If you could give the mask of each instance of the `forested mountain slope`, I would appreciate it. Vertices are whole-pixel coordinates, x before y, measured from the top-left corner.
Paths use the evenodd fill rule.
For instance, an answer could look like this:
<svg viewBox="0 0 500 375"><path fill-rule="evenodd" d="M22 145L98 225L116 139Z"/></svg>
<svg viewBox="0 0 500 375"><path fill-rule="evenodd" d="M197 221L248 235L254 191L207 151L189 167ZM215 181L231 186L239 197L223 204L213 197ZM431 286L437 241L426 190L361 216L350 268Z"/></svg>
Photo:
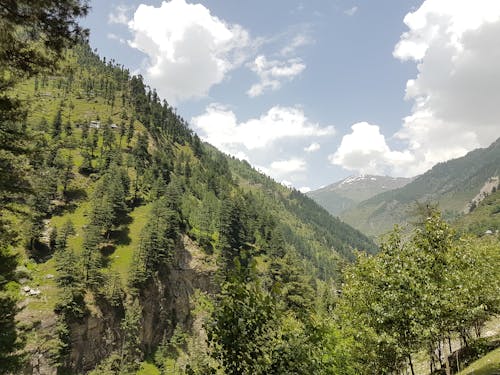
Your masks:
<svg viewBox="0 0 500 375"><path fill-rule="evenodd" d="M480 334L485 323L500 312L500 259L498 234L460 237L431 205L424 207L418 221L404 236L398 229L382 241L379 252L370 240L318 207L312 200L259 174L246 163L234 159L201 142L175 110L141 80L113 61L102 61L83 40L86 34L75 20L88 12L87 2L76 0L20 0L0 6L0 86L0 264L0 373L124 375L165 374L186 375L387 374L415 372L413 361L428 352L430 369L450 373L451 341L462 343L465 351L484 348ZM478 212L488 199L476 203ZM452 353L453 362L463 367Z"/></svg>
<svg viewBox="0 0 500 375"><path fill-rule="evenodd" d="M336 216L353 207L358 203L386 191L402 187L412 181L412 179L400 177L395 178L387 176L369 175L362 175L360 176L351 176L322 188L314 191L308 192L307 195L317 202L333 215Z"/></svg>
<svg viewBox="0 0 500 375"><path fill-rule="evenodd" d="M16 183L26 187L3 197L5 215L17 230L17 249L23 254L17 271L23 293L18 318L22 323L29 369L39 374L52 371L87 372L98 366L95 373L105 374L118 366L124 373L134 373L145 356L158 353L157 365L177 362L178 353L190 353L192 371L205 374L217 358L209 356L200 319L213 312L215 321L233 318L214 306L216 295L220 294L222 304L248 299L248 323L261 318L259 340L274 334L267 344L248 341L246 350L268 350L279 341L299 363L314 372L315 356L322 356L321 336L312 325L316 296L329 296L340 278L340 268L354 258L353 249L374 253L377 247L361 233L331 216L310 199L296 191L288 189L253 170L248 164L229 157L201 142L179 115L138 77L113 61L103 62L84 43L66 52L57 72L45 72L18 84L11 92L26 106L27 116L19 126L24 152L18 155ZM213 339L231 334L216 326L208 332ZM292 365L280 357L273 359L273 365L283 369ZM300 359L299 346L305 355L316 346L314 357ZM233 349L221 348L227 359ZM231 327L239 322L226 321L224 327ZM173 339L183 343L174 349ZM239 309L237 320L246 313ZM252 361L249 366L266 366ZM256 309L266 315L255 316Z"/></svg>
<svg viewBox="0 0 500 375"><path fill-rule="evenodd" d="M444 211L444 216L449 219L453 219L461 215L468 204L480 191L484 184L491 178L500 174L500 138L487 148L474 150L463 157L437 164L433 168L402 188L379 194L360 203L355 207L342 213L341 218L365 233L374 236L379 235L391 229L394 224L403 224L409 221L415 212L415 203L438 203L440 209Z"/></svg>

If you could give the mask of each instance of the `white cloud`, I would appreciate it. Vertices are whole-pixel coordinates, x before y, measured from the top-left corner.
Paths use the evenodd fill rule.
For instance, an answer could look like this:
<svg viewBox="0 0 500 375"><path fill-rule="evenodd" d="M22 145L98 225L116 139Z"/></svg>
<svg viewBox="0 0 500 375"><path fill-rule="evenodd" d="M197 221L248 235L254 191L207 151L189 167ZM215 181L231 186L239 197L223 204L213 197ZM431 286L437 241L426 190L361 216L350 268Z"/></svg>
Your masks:
<svg viewBox="0 0 500 375"><path fill-rule="evenodd" d="M245 59L246 49L250 47L251 42L248 32L237 24L229 24L211 14L209 9L200 4L189 4L184 0L162 1L160 8L143 4L137 8L128 26L134 37L129 43L132 47L141 50L149 57L145 77L154 84L161 96L173 103L190 98L205 96L211 87L221 82L229 71L242 64Z"/></svg>
<svg viewBox="0 0 500 375"><path fill-rule="evenodd" d="M311 191L312 189L310 187L306 186L302 187L300 187L299 190L301 193L305 194Z"/></svg>
<svg viewBox="0 0 500 375"><path fill-rule="evenodd" d="M116 7L113 12L108 15L108 23L111 24L120 24L127 25L129 21L130 21L128 16L127 15L128 12L132 10L132 8L128 6L122 4L117 6Z"/></svg>
<svg viewBox="0 0 500 375"><path fill-rule="evenodd" d="M358 7L357 6L353 6L353 7L348 9L344 11L345 14L349 16L353 16L358 10Z"/></svg>
<svg viewBox="0 0 500 375"><path fill-rule="evenodd" d="M255 59L249 66L258 76L261 82L253 85L246 93L251 97L255 97L261 95L266 89L275 90L279 89L281 86L283 81L289 81L302 72L307 67L300 59L296 58L288 59L287 61L269 60L268 61L264 55L258 55Z"/></svg>
<svg viewBox="0 0 500 375"><path fill-rule="evenodd" d="M313 142L308 146L304 148L304 151L308 153L311 153L317 151L321 148L320 144L316 142Z"/></svg>
<svg viewBox="0 0 500 375"><path fill-rule="evenodd" d="M391 151L386 142L384 135L381 134L379 126L370 124L365 122L360 122L351 126L352 132L344 136L339 147L335 153L329 156L330 162L335 165L339 165L348 170L356 171L365 174L389 174L395 172L399 175L406 175L405 171L407 166L413 162L413 156L407 151L402 152L398 151Z"/></svg>
<svg viewBox="0 0 500 375"><path fill-rule="evenodd" d="M249 162L258 170L279 181L286 179L293 182L296 187L306 183L307 159L303 152L303 148L314 143L319 139L327 139L335 134L334 126L322 126L309 120L301 108L274 106L260 116L241 121L237 118L233 111L219 104L212 104L206 108L204 113L191 119L193 127L203 140L208 142L224 152Z"/></svg>
<svg viewBox="0 0 500 375"><path fill-rule="evenodd" d="M269 169L271 174L279 176L285 176L293 173L305 171L307 165L304 159L297 158L293 158L286 160L281 160L272 162Z"/></svg>
<svg viewBox="0 0 500 375"><path fill-rule="evenodd" d="M414 102L412 113L405 118L402 129L395 134L395 138L406 141L415 161L411 167L412 173L421 173L438 162L463 155L474 148L487 146L499 136L500 102L500 51L498 44L500 33L500 1L481 0L469 1L441 0L426 0L417 11L407 14L404 20L409 30L401 36L401 40L394 49L394 57L403 60L412 60L417 62L418 75L413 79L408 80L406 88L406 98Z"/></svg>
<svg viewBox="0 0 500 375"><path fill-rule="evenodd" d="M307 118L302 110L297 108L275 106L258 118L253 118L240 123L232 111L218 104L212 104L206 108L205 114L192 118L191 122L200 133L203 139L227 153L235 155L239 152L246 153L251 150L268 147L275 141L287 138L298 138L319 137L333 135L335 131L333 126L321 127L318 123L313 123Z"/></svg>
<svg viewBox="0 0 500 375"><path fill-rule="evenodd" d="M297 49L303 46L309 45L314 43L314 41L307 32L302 32L298 34L294 36L294 37L286 46L281 49L280 54L283 56L287 56L292 54L296 52Z"/></svg>

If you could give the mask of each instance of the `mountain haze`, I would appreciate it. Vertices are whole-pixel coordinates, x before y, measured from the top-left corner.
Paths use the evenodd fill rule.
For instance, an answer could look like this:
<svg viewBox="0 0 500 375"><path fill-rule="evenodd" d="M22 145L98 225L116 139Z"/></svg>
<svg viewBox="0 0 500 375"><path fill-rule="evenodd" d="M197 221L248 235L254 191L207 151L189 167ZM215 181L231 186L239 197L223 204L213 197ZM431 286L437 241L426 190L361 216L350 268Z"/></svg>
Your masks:
<svg viewBox="0 0 500 375"><path fill-rule="evenodd" d="M338 216L342 212L351 208L360 202L383 192L401 187L412 181L412 178L407 178L399 177L395 178L387 176L369 175L362 175L358 176L350 176L340 181L319 189L306 194L318 203L334 216Z"/></svg>
<svg viewBox="0 0 500 375"><path fill-rule="evenodd" d="M438 164L403 187L376 195L343 212L341 218L365 233L374 236L379 235L391 229L394 224L405 224L410 220L414 212L416 202L426 202L437 203L448 219L457 218L467 207L469 202L476 196L491 177L499 176L500 170L500 138L486 148L477 149L462 157Z"/></svg>

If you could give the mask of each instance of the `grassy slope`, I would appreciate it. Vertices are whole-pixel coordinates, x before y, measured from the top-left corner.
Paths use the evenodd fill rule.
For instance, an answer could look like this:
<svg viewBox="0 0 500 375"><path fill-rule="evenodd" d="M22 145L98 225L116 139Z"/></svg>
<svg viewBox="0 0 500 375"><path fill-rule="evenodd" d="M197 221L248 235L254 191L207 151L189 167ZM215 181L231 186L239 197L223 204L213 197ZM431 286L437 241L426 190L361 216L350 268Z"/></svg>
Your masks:
<svg viewBox="0 0 500 375"><path fill-rule="evenodd" d="M457 375L496 375L500 374L500 348L499 348L491 352L474 362L469 366Z"/></svg>
<svg viewBox="0 0 500 375"><path fill-rule="evenodd" d="M50 126L59 108L62 108L62 114L63 124L69 121L83 120L88 121L100 118L104 122L109 116L113 122L118 123L123 112L131 117L132 113L130 106L121 106L121 100L116 99L114 109L100 96L88 99L82 96L77 86L77 79L72 90L65 92L63 87L59 87L59 77L48 77L48 85L35 91L35 79L28 80L20 84L16 89L17 96L28 103L29 107L27 123L36 127L44 117ZM22 241L18 249L23 256L23 263L27 266L31 280L27 280L24 285L40 289L41 293L39 297L28 297L22 302L23 309L17 318L27 324L35 324L39 321L53 321L53 312L58 296L58 292L54 279L46 276L56 274L54 258L45 262L37 264L26 257ZM75 165L73 171L75 177L71 182L67 190L75 192L75 196L71 203L53 216L48 223L48 228L61 228L67 220L71 220L76 230L76 235L69 238L69 247L78 252L82 248L83 238L83 228L88 223L87 215L89 207L88 199L92 195L93 187L93 181L89 178L78 173L78 168L83 160L78 149L69 148L64 151L72 154ZM138 240L138 235L144 223L144 218L148 210L148 205L136 209L130 213L131 221L128 227L121 228L130 235L130 241L119 241L116 250L111 256L110 269L118 271L125 279L132 255L132 250ZM72 136L62 135L64 144L75 144L81 138L81 130L74 127ZM77 62L70 53L67 63L62 64L68 66ZM135 130L141 132L145 130L141 123L136 121ZM39 345L37 337L31 337L28 344ZM73 105L59 106L63 100ZM122 150L126 152L126 143L123 139ZM99 146L95 156L99 157ZM103 141L100 137L99 144Z"/></svg>
<svg viewBox="0 0 500 375"><path fill-rule="evenodd" d="M29 103L30 107L27 123L36 130L42 119L47 120L48 126L43 136L49 138L51 124L58 110L62 109L63 127L69 120L73 125L73 131L71 135L62 134L63 153L71 153L74 163L73 173L75 177L70 183L68 190L72 194L70 204L63 206L49 219L46 229L61 228L70 219L77 233L69 238L69 247L78 253L82 249L84 228L88 222L89 202L94 186L94 181L91 177L80 174L77 169L83 162L78 146L82 130L74 126L75 122L99 119L104 122L109 118L117 124L121 122L123 112L128 119L133 116L131 105L122 106L119 90L116 94L116 100L113 108L98 92L90 97L83 95L82 82L89 76L102 74L102 71L85 70L75 74L75 79L71 90L65 91L62 77L48 77L46 86L42 87L38 84L38 91L34 79L22 83L16 89L17 96ZM327 229L323 222L307 223L297 213L300 208L300 202L292 209L286 209L283 203L292 195L289 190L274 182L265 188L240 176L241 185L258 193L266 195L272 211L305 243L316 251L320 250L327 254L329 263L320 262L323 268L336 264L344 256L333 252L331 243L325 242L322 235ZM58 296L58 291L54 278L46 275L57 275L54 259L49 259L42 263L36 264L24 256L23 263L27 266L31 279L24 284L41 290L41 296L26 298L23 302L23 310L18 318L28 325L35 324L39 321L55 321L54 309ZM142 228L151 209L150 204L133 208L124 224L112 233L115 244L114 251L108 255L108 272L118 272L123 284L126 280L134 249L138 245ZM239 165L236 176L251 174L253 180L257 179L270 180L256 172L248 166ZM364 237L357 248L375 251L375 245ZM176 145L175 154L183 153L192 158L192 150L187 146ZM145 127L137 120L134 125L136 134L145 131ZM355 236L362 234L346 226L340 230ZM130 152L123 137L121 148L126 157ZM338 225L337 221L327 215L326 221L332 225ZM34 337L30 340L35 346L40 344L40 337ZM70 53L67 65L75 64L76 60ZM20 242L19 251L24 254L23 242ZM130 176L134 178L132 168L129 168ZM95 156L99 158L99 146ZM130 144L135 145L135 136ZM280 197L275 202L273 196Z"/></svg>
<svg viewBox="0 0 500 375"><path fill-rule="evenodd" d="M479 204L477 208L470 213L459 218L455 224L459 230L477 235L483 235L487 230L491 230L493 232L500 230L500 191L496 191L496 192L487 197Z"/></svg>

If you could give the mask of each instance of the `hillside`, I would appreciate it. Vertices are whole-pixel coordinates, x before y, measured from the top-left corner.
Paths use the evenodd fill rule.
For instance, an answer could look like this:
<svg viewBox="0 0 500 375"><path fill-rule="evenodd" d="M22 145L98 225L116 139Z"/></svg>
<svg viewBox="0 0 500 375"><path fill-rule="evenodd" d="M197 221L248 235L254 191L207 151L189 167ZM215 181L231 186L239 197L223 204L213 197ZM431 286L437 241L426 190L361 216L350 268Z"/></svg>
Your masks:
<svg viewBox="0 0 500 375"><path fill-rule="evenodd" d="M0 73L0 246L0 375L78 375L250 375L413 374L422 365L432 373L452 373L455 362L458 368L497 346L498 316L500 312L500 246L496 228L498 178L488 178L468 202L463 232L456 231L432 205L423 206L411 227L395 230L376 246L370 239L321 208L312 199L257 172L246 162L232 158L200 140L173 106L117 61L102 59L89 46L86 32L77 21L89 11L89 3L82 0L20 0L0 6ZM478 174L487 156L472 166ZM470 173L462 163L453 174ZM347 194L356 192L358 200L362 191L347 188ZM491 169L499 168L497 159L492 158ZM477 180L493 171L486 169Z"/></svg>
<svg viewBox="0 0 500 375"><path fill-rule="evenodd" d="M355 205L380 193L402 187L412 181L412 179L399 177L395 178L387 176L369 175L363 175L359 176L351 176L322 188L306 194L336 217L343 212L355 206Z"/></svg>
<svg viewBox="0 0 500 375"><path fill-rule="evenodd" d="M251 293L272 293L274 304L302 324L310 318L308 312L319 294L329 294L341 278L340 270L354 258L353 249L376 253L375 244L359 232L331 216L313 201L297 191L286 188L254 170L247 163L238 161L201 142L172 107L145 86L140 76L131 76L127 70L113 61L102 61L84 44L67 52L57 72L41 74L18 84L12 93L26 105L28 115L24 123L26 153L20 156L20 181L25 181L27 189L15 199L5 201L5 211L18 231L17 250L23 255L18 270L23 296L19 316L27 342L28 368L41 374L53 371L87 372L101 364L96 373L105 373L105 367L127 362L136 370L133 364L167 345L179 335L185 338L182 349L168 349L157 363L176 362L176 352L203 351L200 361L210 361L200 323L213 307L215 296L230 282L252 287ZM313 340L312 333L301 332L304 340ZM200 310L199 304L213 306Z"/></svg>
<svg viewBox="0 0 500 375"><path fill-rule="evenodd" d="M482 236L490 234L497 234L500 229L500 191L496 188L495 191L487 196L470 212L458 218L453 224L461 233L471 233L478 236Z"/></svg>
<svg viewBox="0 0 500 375"><path fill-rule="evenodd" d="M357 206L342 213L341 218L363 232L372 236L376 236L388 231L396 224L404 224L410 221L415 210L415 202L427 202L438 203L446 218L451 219L457 218L466 208L469 202L476 196L491 177L498 176L500 172L500 138L487 148L474 150L463 157L437 164L432 169L418 177L412 182L401 188L379 194L358 204Z"/></svg>

